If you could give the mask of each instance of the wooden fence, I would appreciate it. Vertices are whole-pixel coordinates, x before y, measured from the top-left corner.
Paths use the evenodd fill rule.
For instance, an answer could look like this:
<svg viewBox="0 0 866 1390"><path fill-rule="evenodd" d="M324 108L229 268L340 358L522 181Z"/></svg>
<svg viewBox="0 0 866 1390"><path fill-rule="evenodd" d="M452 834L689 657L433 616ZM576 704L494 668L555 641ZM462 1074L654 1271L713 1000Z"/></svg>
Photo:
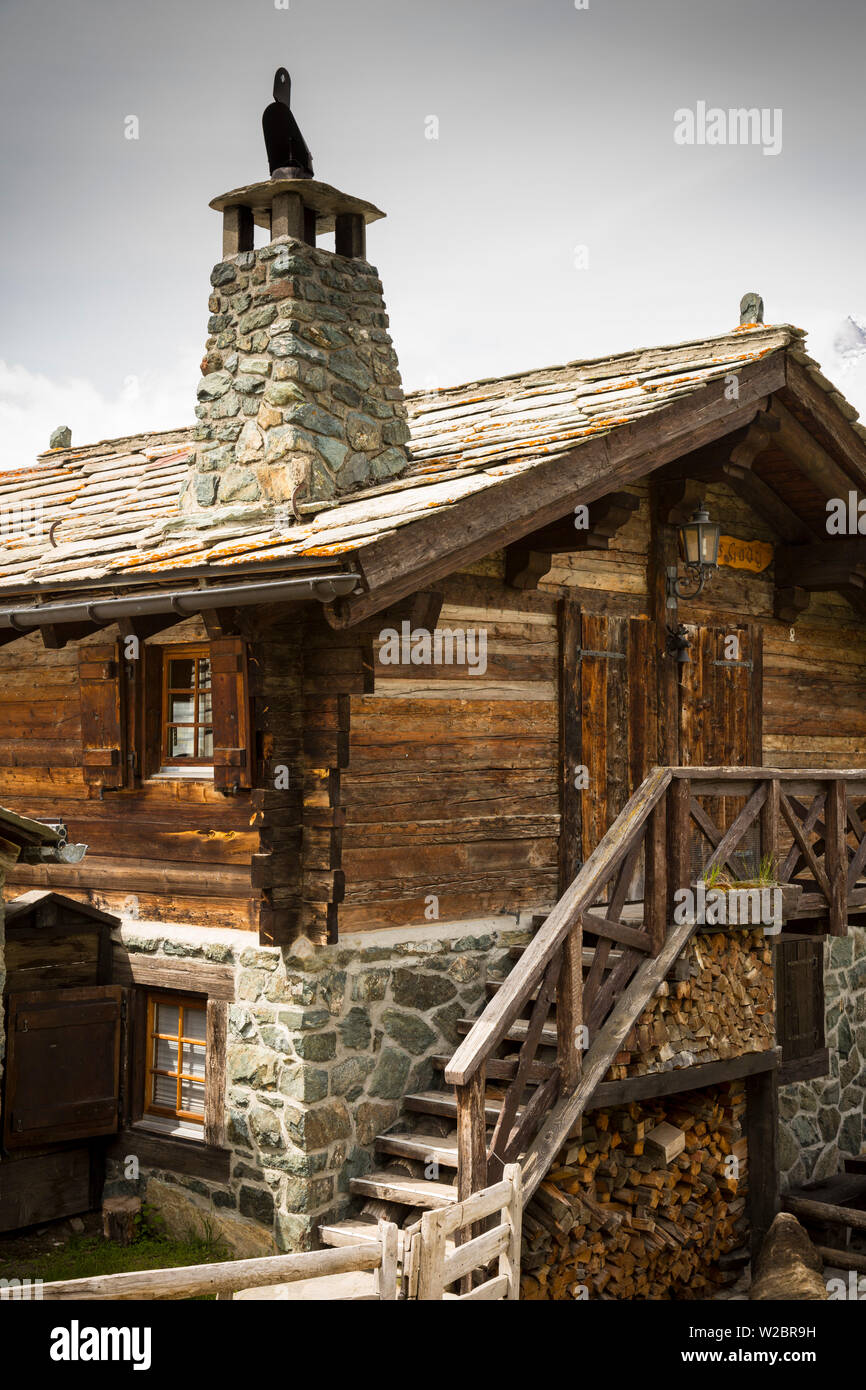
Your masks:
<svg viewBox="0 0 866 1390"><path fill-rule="evenodd" d="M356 1245L297 1254L279 1255L175 1268L125 1273L43 1284L41 1295L43 1300L174 1300L206 1295L228 1297L243 1290L329 1278L336 1275L369 1271L377 1276L371 1283L370 1299L392 1301L397 1299L398 1229L393 1223L379 1221L377 1240Z"/></svg>
<svg viewBox="0 0 866 1390"><path fill-rule="evenodd" d="M405 1264L408 1297L426 1301L454 1298L458 1301L516 1300L519 1296L522 1201L520 1164L506 1165L502 1181L453 1205L426 1212L410 1241ZM485 1268L498 1259L497 1273L490 1277ZM445 1292L451 1284L460 1284L463 1291L458 1293ZM497 1224L483 1230L484 1225L497 1214L500 1218ZM485 1271L474 1285L472 1275ZM449 1236L455 1242L449 1251Z"/></svg>

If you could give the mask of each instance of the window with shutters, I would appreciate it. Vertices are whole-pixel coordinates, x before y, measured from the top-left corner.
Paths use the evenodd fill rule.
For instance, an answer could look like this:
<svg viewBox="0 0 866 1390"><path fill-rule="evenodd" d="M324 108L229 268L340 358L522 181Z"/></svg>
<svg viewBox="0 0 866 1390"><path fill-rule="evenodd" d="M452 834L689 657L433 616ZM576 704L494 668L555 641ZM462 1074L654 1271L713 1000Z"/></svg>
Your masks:
<svg viewBox="0 0 866 1390"><path fill-rule="evenodd" d="M791 937L778 941L776 947L775 968L777 1045L781 1048L782 1054L779 1080L782 1084L823 1075L829 1070L829 1054L825 1044L825 1013L823 967L824 942L822 937Z"/></svg>
<svg viewBox="0 0 866 1390"><path fill-rule="evenodd" d="M206 1111L207 1039L207 1001L198 998L156 993L150 993L147 1000L147 1019L144 1113L151 1125L169 1133L203 1137Z"/></svg>
<svg viewBox="0 0 866 1390"><path fill-rule="evenodd" d="M162 722L162 761L164 766L212 766L214 740L210 649L207 644L181 646L165 649L163 656Z"/></svg>
<svg viewBox="0 0 866 1390"><path fill-rule="evenodd" d="M142 708L136 721L141 752L136 764L145 778L172 778L213 779L216 789L228 794L252 785L251 723L246 642L233 636L204 643L158 645L149 643L143 648Z"/></svg>

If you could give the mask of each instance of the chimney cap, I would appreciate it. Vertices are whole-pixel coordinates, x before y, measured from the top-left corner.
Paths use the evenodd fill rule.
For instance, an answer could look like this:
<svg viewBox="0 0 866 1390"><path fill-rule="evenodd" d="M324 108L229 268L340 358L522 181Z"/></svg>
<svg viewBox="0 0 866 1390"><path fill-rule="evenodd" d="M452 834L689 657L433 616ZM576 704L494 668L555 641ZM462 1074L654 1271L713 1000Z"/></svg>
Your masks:
<svg viewBox="0 0 866 1390"><path fill-rule="evenodd" d="M742 298L740 304L740 326L764 323L764 306L762 296L756 292L747 292Z"/></svg>
<svg viewBox="0 0 866 1390"><path fill-rule="evenodd" d="M316 213L316 230L319 235L335 230L335 219L338 214L352 213L363 217L366 224L384 218L386 214L371 203L343 193L329 185L310 178L275 178L235 189L213 199L208 206L220 212L231 206L244 206L251 210L255 224L266 229L270 227L271 211L275 196L287 193L301 194L304 205Z"/></svg>

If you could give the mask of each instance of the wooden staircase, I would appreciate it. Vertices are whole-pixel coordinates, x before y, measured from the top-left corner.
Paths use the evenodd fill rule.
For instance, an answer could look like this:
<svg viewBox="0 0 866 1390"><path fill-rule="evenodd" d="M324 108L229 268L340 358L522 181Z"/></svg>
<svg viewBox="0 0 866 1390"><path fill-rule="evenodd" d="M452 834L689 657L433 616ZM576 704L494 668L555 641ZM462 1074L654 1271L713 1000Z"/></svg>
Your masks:
<svg viewBox="0 0 866 1390"><path fill-rule="evenodd" d="M527 947L512 950L512 970L488 985L489 1000L480 1018L459 1020L463 1041L453 1056L434 1058L444 1087L405 1096L401 1126L376 1138L377 1169L350 1182L350 1192L369 1203L362 1217L321 1227L322 1241L337 1246L375 1238L377 1218L384 1216L413 1232L424 1210L447 1206L499 1180L505 1163L521 1163L524 1201L530 1199L662 981L674 968L697 925L692 921L673 924L673 891L694 881L693 833L709 844L709 858L700 853L701 874L729 862L743 842L780 865L779 880L789 882L804 868L811 878L800 887L816 890L835 932L845 929L847 908L866 896L859 885L866 856L866 837L858 808L863 795L864 773L782 772L771 769L655 769L632 797ZM716 826L698 798L736 798L728 828ZM629 889L642 867L643 903L628 903ZM790 825L792 846L783 862L779 831L784 819ZM849 819L856 843L849 845ZM794 796L812 795L811 804Z"/></svg>
<svg viewBox="0 0 866 1390"><path fill-rule="evenodd" d="M447 1206L458 1200L458 1101L452 1088L406 1094L404 1099L405 1115L399 1127L377 1136L374 1144L382 1166L368 1174L350 1181L352 1194L387 1204L390 1216L402 1226L412 1226L423 1210ZM506 1101L507 1084L515 1080L531 1020L523 1018L514 1022L487 1065L484 1101L485 1137L488 1147ZM642 981L618 1023L586 1053L585 1072L603 1078L627 1034L666 973L667 957L683 948L679 944L667 952L662 966L653 961L652 979ZM555 1074L557 1042L555 997L539 1034L537 1054L526 1074L526 1100ZM320 1228L325 1244L341 1245L377 1235L373 1215L366 1219L349 1220ZM596 955L593 948L583 950L583 977L589 977ZM444 1073L452 1059L440 1055L433 1059L438 1072ZM457 1030L468 1036L476 1020L460 1019ZM488 983L488 993L493 996L502 985L498 980ZM677 938L684 945L693 929L690 925ZM518 961L526 948L513 948L511 956ZM526 1105L517 1105L517 1119L523 1115ZM436 1165L438 1177L424 1177Z"/></svg>

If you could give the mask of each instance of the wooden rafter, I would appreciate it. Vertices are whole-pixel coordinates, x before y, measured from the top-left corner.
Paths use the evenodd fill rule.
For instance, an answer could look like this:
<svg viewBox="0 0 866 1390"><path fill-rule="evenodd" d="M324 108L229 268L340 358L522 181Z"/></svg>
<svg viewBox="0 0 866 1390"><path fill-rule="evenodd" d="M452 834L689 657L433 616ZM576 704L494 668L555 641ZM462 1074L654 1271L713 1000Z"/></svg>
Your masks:
<svg viewBox="0 0 866 1390"><path fill-rule="evenodd" d="M551 569L553 555L590 549L607 550L611 540L639 507L639 498L628 493L614 492L589 505L589 527L577 528L573 511L513 543L506 548L505 581L514 588L527 589L537 588L539 580Z"/></svg>

